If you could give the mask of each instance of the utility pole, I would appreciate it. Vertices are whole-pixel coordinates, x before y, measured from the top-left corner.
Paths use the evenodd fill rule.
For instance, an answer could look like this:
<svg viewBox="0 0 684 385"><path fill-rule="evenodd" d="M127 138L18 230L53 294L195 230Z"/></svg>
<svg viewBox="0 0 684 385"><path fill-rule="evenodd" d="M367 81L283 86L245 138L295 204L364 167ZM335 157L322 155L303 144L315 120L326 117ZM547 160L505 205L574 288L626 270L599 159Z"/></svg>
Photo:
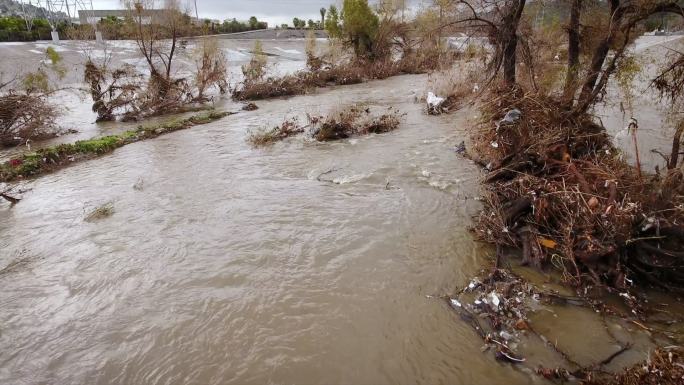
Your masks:
<svg viewBox="0 0 684 385"><path fill-rule="evenodd" d="M194 0L195 10L196 15L196 19L199 23L198 11L197 4L197 0Z"/></svg>

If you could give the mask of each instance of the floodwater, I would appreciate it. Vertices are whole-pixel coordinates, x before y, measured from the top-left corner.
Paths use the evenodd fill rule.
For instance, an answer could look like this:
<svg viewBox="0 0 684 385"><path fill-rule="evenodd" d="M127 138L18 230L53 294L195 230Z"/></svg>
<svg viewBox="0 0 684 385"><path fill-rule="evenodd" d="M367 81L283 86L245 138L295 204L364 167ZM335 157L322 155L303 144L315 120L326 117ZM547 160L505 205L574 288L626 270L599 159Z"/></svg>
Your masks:
<svg viewBox="0 0 684 385"><path fill-rule="evenodd" d="M481 339L438 296L454 293L485 265L490 249L475 242L467 229L481 205L476 200L480 168L456 154L453 147L466 138L471 109L440 117L426 116L414 98L424 92L427 75L409 75L358 85L325 89L306 96L259 102L259 111L241 112L218 121L120 148L110 155L84 162L21 184L28 191L19 205L0 204L0 383L5 384L457 384L516 384L545 383L527 369L496 362L491 352L483 353ZM268 147L254 150L245 140L250 131L279 124L285 117L321 114L350 103L366 103L376 111L392 106L407 114L395 132L328 143L315 143L300 135ZM536 316L544 334L587 363L600 361L618 348L602 328L603 322L591 310L546 309ZM622 361L623 366L644 358L652 343L636 327L610 321L637 347ZM524 347L531 362L562 366L562 359L529 340ZM119 125L87 124L83 133L58 139L66 140L124 129ZM83 221L90 209L112 201L114 214L98 221ZM95 120L84 107L79 116L65 119ZM216 101L223 108L236 109L232 101ZM590 346L582 339L592 327Z"/></svg>
<svg viewBox="0 0 684 385"><path fill-rule="evenodd" d="M595 108L596 115L615 139L615 143L624 153L625 159L636 165L636 151L633 138L627 129L632 117L636 120L638 127L636 135L640 161L644 170L652 173L657 165L663 168L665 163L663 158L658 152L669 155L676 126L681 116L681 111L672 111L669 107L667 100L661 99L656 90L651 85L651 81L673 57L677 52L681 52L684 45L684 35L673 36L643 36L639 38L629 52L641 72L629 84L629 92L618 86L615 81L609 83L605 100Z"/></svg>

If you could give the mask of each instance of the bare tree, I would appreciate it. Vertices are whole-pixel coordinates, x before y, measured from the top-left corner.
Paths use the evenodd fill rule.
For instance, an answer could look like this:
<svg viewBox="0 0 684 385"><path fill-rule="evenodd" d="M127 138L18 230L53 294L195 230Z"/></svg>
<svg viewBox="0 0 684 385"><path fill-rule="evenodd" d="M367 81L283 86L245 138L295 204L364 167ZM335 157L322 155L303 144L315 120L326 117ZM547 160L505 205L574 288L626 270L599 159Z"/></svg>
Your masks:
<svg viewBox="0 0 684 385"><path fill-rule="evenodd" d="M207 38L201 40L194 55L196 67L195 80L197 91L196 101L204 101L207 99L205 93L208 88L216 87L222 95L227 91L228 87L227 74L227 61L225 56L221 50L216 39Z"/></svg>
<svg viewBox="0 0 684 385"><path fill-rule="evenodd" d="M609 0L609 11L606 16L607 26L601 33L596 44L591 53L590 59L586 69L586 74L581 83L581 89L573 108L573 112L577 114L586 112L596 101L605 88L611 75L615 72L618 62L624 57L626 49L635 37L635 28L638 23L655 14L662 13L672 13L684 16L684 9L679 1L665 0L667 1L649 0L634 1L628 0ZM607 61L608 53L612 50L613 54Z"/></svg>

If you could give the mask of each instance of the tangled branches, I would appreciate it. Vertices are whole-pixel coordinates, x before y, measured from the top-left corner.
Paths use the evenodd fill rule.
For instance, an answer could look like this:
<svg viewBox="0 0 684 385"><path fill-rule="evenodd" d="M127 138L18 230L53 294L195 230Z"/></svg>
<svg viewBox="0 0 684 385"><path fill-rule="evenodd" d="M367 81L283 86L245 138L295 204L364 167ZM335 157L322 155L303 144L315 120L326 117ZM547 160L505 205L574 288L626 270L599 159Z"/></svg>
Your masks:
<svg viewBox="0 0 684 385"><path fill-rule="evenodd" d="M84 80L88 84L93 103L92 110L97 113L97 121L115 120L118 116L123 120L136 120L149 116L171 113L185 110L190 106L206 102L210 100L206 93L210 88L215 87L223 94L227 89L227 79L226 58L220 50L215 40L207 40L200 43L196 53L196 70L194 74L194 84L190 84L185 78L168 77L154 70L147 80L130 65L126 64L118 68L109 69L107 59L100 65L89 59L85 63Z"/></svg>
<svg viewBox="0 0 684 385"><path fill-rule="evenodd" d="M54 121L58 113L57 109L48 102L48 96L59 90L51 83L49 72L59 78L63 77L66 71L63 65L61 56L51 47L46 50L45 59L41 63L36 71L26 73L22 75L17 74L8 81L4 81L0 73L0 146L9 146L27 143L31 140L45 139L58 134Z"/></svg>
<svg viewBox="0 0 684 385"><path fill-rule="evenodd" d="M9 146L21 144L30 139L39 139L49 137L54 134L54 118L57 113L56 109L51 104L47 102L47 96L43 93L26 93L10 90L9 92L0 96L0 146Z"/></svg>
<svg viewBox="0 0 684 385"><path fill-rule="evenodd" d="M247 140L255 147L269 145L295 135L303 133L309 128L309 135L316 141L330 141L344 139L354 136L384 133L395 130L399 126L402 114L391 106L382 114L372 114L370 107L359 104L355 104L332 111L326 116L312 116L307 114L308 125L300 125L296 117L284 120L279 126L268 129L262 129L250 133Z"/></svg>
<svg viewBox="0 0 684 385"><path fill-rule="evenodd" d="M641 176L634 167L622 161L602 129L584 115L573 117L562 113L553 99L513 91L494 98L482 108L487 115L482 130L475 137L477 154L491 160L488 164L490 172L485 179L485 207L475 229L478 236L501 247L513 246L522 250L523 263L540 267L550 264L560 269L568 282L578 286L586 284L622 288L635 278L672 290L682 290L684 286L684 247L682 243L684 208L682 175L680 170L670 170L667 175Z"/></svg>
<svg viewBox="0 0 684 385"><path fill-rule="evenodd" d="M97 113L97 121L103 121L114 120L116 112L123 111L123 116L129 116L135 114L135 108L134 103L139 92L141 92L141 76L136 74L132 66L126 65L113 71L109 72L105 66L99 66L89 59L85 65L84 77L89 89L93 102L92 110Z"/></svg>
<svg viewBox="0 0 684 385"><path fill-rule="evenodd" d="M392 131L399 126L401 114L390 106L386 113L376 117L371 115L370 109L361 105L354 105L330 114L326 118L320 117L315 119L313 135L316 140L323 141L328 141L348 138L352 136L382 133Z"/></svg>

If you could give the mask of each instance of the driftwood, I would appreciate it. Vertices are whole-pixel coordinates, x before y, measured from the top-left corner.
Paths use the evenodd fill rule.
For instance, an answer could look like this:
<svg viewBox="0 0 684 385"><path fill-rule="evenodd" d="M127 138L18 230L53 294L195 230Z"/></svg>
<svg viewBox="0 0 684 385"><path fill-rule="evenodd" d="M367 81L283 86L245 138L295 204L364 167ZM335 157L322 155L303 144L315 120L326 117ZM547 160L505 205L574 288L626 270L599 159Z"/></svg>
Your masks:
<svg viewBox="0 0 684 385"><path fill-rule="evenodd" d="M14 197L10 195L5 192L1 193L0 192L0 197L1 197L13 204L19 203L18 202L22 199L20 198Z"/></svg>

